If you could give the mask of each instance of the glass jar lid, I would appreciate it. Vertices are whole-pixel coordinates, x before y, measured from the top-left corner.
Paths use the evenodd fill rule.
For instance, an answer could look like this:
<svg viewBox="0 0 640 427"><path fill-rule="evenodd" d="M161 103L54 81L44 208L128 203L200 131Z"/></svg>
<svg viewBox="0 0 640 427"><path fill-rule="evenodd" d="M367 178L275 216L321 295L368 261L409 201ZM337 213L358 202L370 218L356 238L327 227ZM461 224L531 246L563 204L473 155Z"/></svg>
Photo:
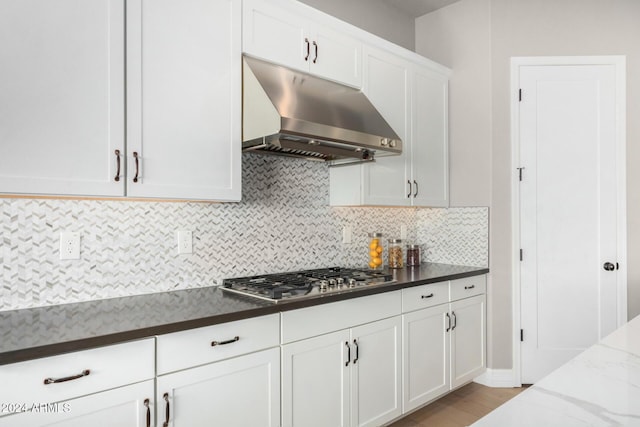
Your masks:
<svg viewBox="0 0 640 427"><path fill-rule="evenodd" d="M408 244L406 245L407 249L420 249L420 245L414 244Z"/></svg>
<svg viewBox="0 0 640 427"><path fill-rule="evenodd" d="M374 238L381 238L383 236L382 233L369 233L369 237Z"/></svg>
<svg viewBox="0 0 640 427"><path fill-rule="evenodd" d="M390 239L389 238L388 243L393 244L398 244L402 242L402 240L400 239Z"/></svg>

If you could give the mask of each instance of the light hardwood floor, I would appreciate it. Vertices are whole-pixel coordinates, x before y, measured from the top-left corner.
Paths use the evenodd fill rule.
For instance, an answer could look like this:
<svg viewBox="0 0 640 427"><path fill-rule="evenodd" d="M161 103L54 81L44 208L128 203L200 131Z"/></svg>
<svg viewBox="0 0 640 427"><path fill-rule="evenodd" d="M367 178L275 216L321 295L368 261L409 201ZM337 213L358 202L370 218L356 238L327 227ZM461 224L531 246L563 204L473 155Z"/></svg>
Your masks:
<svg viewBox="0 0 640 427"><path fill-rule="evenodd" d="M394 427L463 427L471 424L524 390L526 388L492 388L475 383L471 383L416 411L389 426Z"/></svg>

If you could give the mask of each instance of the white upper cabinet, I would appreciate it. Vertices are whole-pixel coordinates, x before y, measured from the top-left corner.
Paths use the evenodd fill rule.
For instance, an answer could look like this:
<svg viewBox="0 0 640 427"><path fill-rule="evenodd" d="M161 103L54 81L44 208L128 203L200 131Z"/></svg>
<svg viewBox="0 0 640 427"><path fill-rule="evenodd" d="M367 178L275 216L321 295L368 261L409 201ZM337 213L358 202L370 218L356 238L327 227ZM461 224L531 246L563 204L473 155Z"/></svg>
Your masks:
<svg viewBox="0 0 640 427"><path fill-rule="evenodd" d="M413 54L401 54L365 46L363 60L363 91L403 141L403 153L398 156L384 156L380 153L373 163L330 168L330 203L335 206L346 205L411 206L444 207L449 205L448 186L448 81L449 70L444 67Z"/></svg>
<svg viewBox="0 0 640 427"><path fill-rule="evenodd" d="M241 4L233 0L99 0L84 2L65 0L7 0L0 3L0 121L0 192L7 193L142 197L233 201L241 199Z"/></svg>
<svg viewBox="0 0 640 427"><path fill-rule="evenodd" d="M375 49L368 48L365 55L365 77L363 90L365 94L403 141L403 150L401 155L384 157L378 157L375 163L363 165L363 193L361 197L363 203L375 205L394 205L399 206L410 205L410 199L406 196L409 190L407 183L410 171L407 167L411 160L410 105L410 95L409 91L410 77L409 63L389 53Z"/></svg>
<svg viewBox="0 0 640 427"><path fill-rule="evenodd" d="M244 0L243 5L243 52L249 55L302 71L318 75L325 78L358 88L362 86L362 45L360 41L344 33L331 28L331 18L304 5L297 5L293 2L285 6L280 2L273 2L261 0Z"/></svg>
<svg viewBox="0 0 640 427"><path fill-rule="evenodd" d="M412 189L411 203L416 206L449 207L448 171L448 78L440 74L414 66L411 102L412 106L411 141L411 157L410 170Z"/></svg>
<svg viewBox="0 0 640 427"><path fill-rule="evenodd" d="M123 0L99 0L83 2L72 0L5 0L0 3L0 141L0 193L120 196L124 194L124 180L114 181L119 163L124 171L125 129L125 81L125 13Z"/></svg>
<svg viewBox="0 0 640 427"><path fill-rule="evenodd" d="M241 199L241 3L233 0L135 0L128 2L127 101L129 119L127 133L127 195L135 197L202 199L236 201Z"/></svg>

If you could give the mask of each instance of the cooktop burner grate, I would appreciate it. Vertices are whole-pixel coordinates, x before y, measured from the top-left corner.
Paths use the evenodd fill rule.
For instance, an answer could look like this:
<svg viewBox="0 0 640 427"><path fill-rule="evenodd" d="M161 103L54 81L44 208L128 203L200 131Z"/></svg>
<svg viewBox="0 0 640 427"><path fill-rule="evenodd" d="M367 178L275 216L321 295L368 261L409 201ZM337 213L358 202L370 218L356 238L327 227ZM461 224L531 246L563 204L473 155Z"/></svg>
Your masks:
<svg viewBox="0 0 640 427"><path fill-rule="evenodd" d="M284 299L299 298L353 290L352 288L392 282L392 275L381 271L365 270L337 267L317 269L286 273L282 273L224 279L222 290L255 297L274 302Z"/></svg>

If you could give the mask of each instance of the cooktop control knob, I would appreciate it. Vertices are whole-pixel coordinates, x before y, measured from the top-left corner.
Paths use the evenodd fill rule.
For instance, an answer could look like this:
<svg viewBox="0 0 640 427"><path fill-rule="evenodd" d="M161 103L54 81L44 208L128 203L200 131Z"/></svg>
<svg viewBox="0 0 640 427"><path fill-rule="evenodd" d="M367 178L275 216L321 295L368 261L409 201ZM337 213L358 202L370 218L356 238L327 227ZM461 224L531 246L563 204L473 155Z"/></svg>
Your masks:
<svg viewBox="0 0 640 427"><path fill-rule="evenodd" d="M320 282L319 280L319 287L320 291L326 291L328 288L329 283L325 280L321 280Z"/></svg>
<svg viewBox="0 0 640 427"><path fill-rule="evenodd" d="M344 284L344 279L342 278L338 278L336 279L337 285L338 287L342 287Z"/></svg>
<svg viewBox="0 0 640 427"><path fill-rule="evenodd" d="M335 287L337 283L335 279L329 279L328 282L329 287Z"/></svg>
<svg viewBox="0 0 640 427"><path fill-rule="evenodd" d="M349 288L350 287L355 287L357 283L357 282L354 278L350 278L348 281Z"/></svg>

